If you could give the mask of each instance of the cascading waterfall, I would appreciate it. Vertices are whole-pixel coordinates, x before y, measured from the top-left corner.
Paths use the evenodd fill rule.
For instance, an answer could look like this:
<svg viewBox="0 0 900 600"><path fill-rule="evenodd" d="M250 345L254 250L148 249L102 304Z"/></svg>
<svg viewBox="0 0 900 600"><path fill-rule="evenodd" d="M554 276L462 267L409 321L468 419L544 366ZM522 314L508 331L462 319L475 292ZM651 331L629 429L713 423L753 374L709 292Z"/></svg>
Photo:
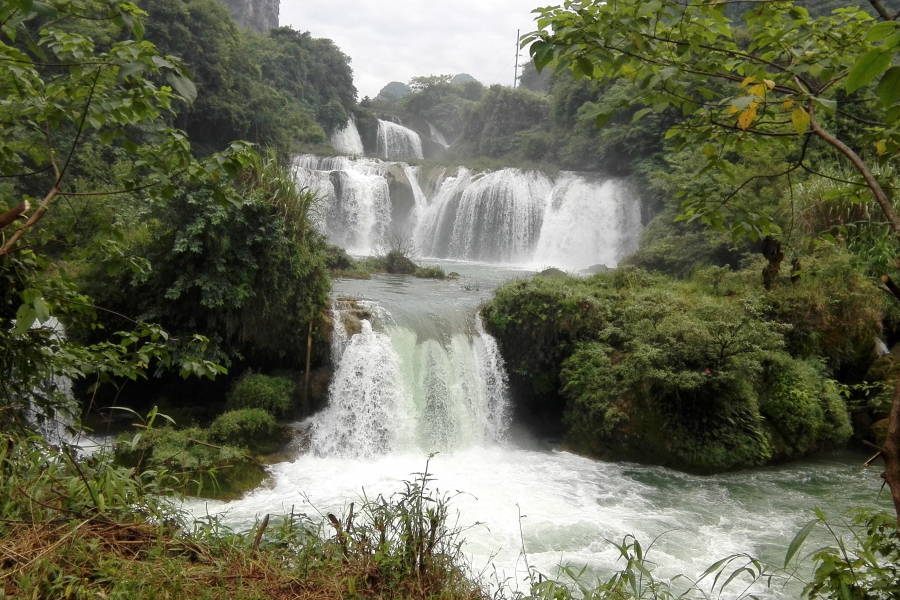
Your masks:
<svg viewBox="0 0 900 600"><path fill-rule="evenodd" d="M410 328L394 323L383 310L375 320L389 322L384 331L376 331L369 320L362 320L362 331L347 339L341 308L336 304L334 310L335 323L333 345L337 367L329 393L329 404L326 410L311 419L311 451L320 456L363 458L403 451L448 451L495 444L501 440L509 420L507 382L502 360L495 342L483 329L478 318L473 331L446 331L446 340L423 339Z"/></svg>
<svg viewBox="0 0 900 600"><path fill-rule="evenodd" d="M350 156L360 156L364 155L364 147L354 118L351 116L346 125L342 128L335 131L331 137L331 141L334 148L340 152Z"/></svg>
<svg viewBox="0 0 900 600"><path fill-rule="evenodd" d="M636 250L642 226L640 202L636 194L625 181L572 172L561 172L554 182L541 172L510 169L476 174L463 167L454 169L414 167L402 162L386 162L378 159L338 157L320 158L306 154L295 160L298 182L316 191L323 200L317 222L331 242L347 248L351 253L370 254L378 249L386 233L397 232L412 236L421 256L500 263L579 270L599 264L614 267L622 257ZM391 197L391 185L407 186L406 207Z"/></svg>
<svg viewBox="0 0 900 600"><path fill-rule="evenodd" d="M436 256L504 263L527 262L538 238L546 202L552 190L552 184L546 176L537 172L523 172L516 169L505 169L476 178L462 193L457 200L455 196L446 197L448 202L458 202L453 211L435 205L435 209L445 214L452 212L454 217L451 223L443 221L439 227L443 231L451 231L448 247L438 249Z"/></svg>
<svg viewBox="0 0 900 600"><path fill-rule="evenodd" d="M422 141L417 133L405 127L389 121L379 120L377 134L377 154L391 160L423 159Z"/></svg>
<svg viewBox="0 0 900 600"><path fill-rule="evenodd" d="M582 269L598 264L615 266L620 258L637 250L641 227L640 205L634 194L628 186L617 180L603 180L573 173L563 173L555 185L543 217L542 226L533 261L539 264Z"/></svg>
<svg viewBox="0 0 900 600"><path fill-rule="evenodd" d="M376 159L357 158L353 160L343 157L318 158L310 155L303 155L295 161L296 178L301 186L308 187L320 196L321 204L316 216L316 223L332 243L341 246L354 253L370 254L379 246L390 229L392 218L392 208L389 188L386 178L386 164Z"/></svg>

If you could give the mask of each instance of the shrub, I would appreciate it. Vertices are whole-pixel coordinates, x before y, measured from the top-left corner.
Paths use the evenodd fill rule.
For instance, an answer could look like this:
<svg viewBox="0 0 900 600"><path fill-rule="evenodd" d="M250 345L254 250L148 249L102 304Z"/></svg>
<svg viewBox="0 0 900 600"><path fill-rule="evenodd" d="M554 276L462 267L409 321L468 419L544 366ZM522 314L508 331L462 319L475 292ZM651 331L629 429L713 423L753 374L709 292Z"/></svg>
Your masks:
<svg viewBox="0 0 900 600"><path fill-rule="evenodd" d="M295 387L293 382L286 378L274 377L249 373L237 381L228 396L227 409L231 411L245 409L262 409L277 418L282 418L290 414L292 410L292 396Z"/></svg>
<svg viewBox="0 0 900 600"><path fill-rule="evenodd" d="M415 271L414 275L419 278L444 279L448 277L442 267L438 266L434 266L430 267L419 268Z"/></svg>
<svg viewBox="0 0 900 600"><path fill-rule="evenodd" d="M149 470L158 472L165 470L178 481L175 489L184 494L226 500L233 499L258 486L267 476L262 466L242 449L231 446L218 446L209 444L206 431L196 427L179 430L169 427L146 430L136 435L124 434L117 439L115 445L116 460L120 465L134 467L140 471Z"/></svg>
<svg viewBox="0 0 900 600"><path fill-rule="evenodd" d="M809 453L829 445L842 444L848 440L852 432L847 409L835 386L824 377L823 369L820 363L795 359L782 353L769 356L764 362L763 375L760 381L759 411L765 418L771 436L776 457L790 457Z"/></svg>
<svg viewBox="0 0 900 600"><path fill-rule="evenodd" d="M276 422L275 418L264 410L255 408L227 412L217 418L210 426L208 430L208 438L212 443L245 448L257 454L265 454L277 451L287 440L285 427Z"/></svg>
<svg viewBox="0 0 900 600"><path fill-rule="evenodd" d="M483 312L487 328L495 335L509 367L511 384L519 388L519 405L540 419L559 419L567 431L564 442L577 451L610 459L624 458L663 464L692 471L709 472L745 467L798 456L846 442L851 432L847 408L830 378L849 365L864 374L879 323L881 299L850 267L845 256L808 258L807 281L792 282L784 275L771 292L763 291L757 265L736 272L722 266L699 269L690 280L680 281L627 266L588 278L540 277L501 285ZM841 322L846 324L847 336L840 340ZM824 280L826 293L817 289Z"/></svg>

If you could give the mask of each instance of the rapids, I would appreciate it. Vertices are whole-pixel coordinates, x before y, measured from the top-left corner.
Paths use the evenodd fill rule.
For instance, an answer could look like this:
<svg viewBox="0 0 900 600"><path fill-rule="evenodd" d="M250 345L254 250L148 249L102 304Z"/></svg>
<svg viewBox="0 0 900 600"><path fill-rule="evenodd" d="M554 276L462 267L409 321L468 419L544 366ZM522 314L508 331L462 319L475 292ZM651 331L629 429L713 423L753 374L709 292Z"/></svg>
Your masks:
<svg viewBox="0 0 900 600"><path fill-rule="evenodd" d="M452 501L460 526L467 526L465 548L475 568L513 585L526 579L523 543L529 566L554 576L560 563L587 568L587 576L608 574L621 565L613 543L632 533L646 546L657 539L649 555L663 578L683 573L696 577L712 563L731 554L747 552L779 565L791 540L818 507L835 519L852 506L875 506L880 481L875 471L861 468L866 457L839 453L784 465L706 477L688 475L663 468L626 463L603 463L558 450L551 440L536 440L509 425L509 398L502 362L493 339L485 333L475 313L499 283L530 271L467 261L422 261L462 274L458 281L423 280L405 276L377 275L370 280L336 280L334 295L355 297L374 316L355 337L336 327L334 352L336 365L329 407L304 423L311 428L311 448L290 461L269 466L271 482L232 503L192 500L185 506L197 516L224 512L225 521L238 529L248 529L266 514L339 512L362 497L393 493L425 467L429 453L437 452L428 466L440 491L461 493ZM764 596L781 597L785 592L769 591Z"/></svg>

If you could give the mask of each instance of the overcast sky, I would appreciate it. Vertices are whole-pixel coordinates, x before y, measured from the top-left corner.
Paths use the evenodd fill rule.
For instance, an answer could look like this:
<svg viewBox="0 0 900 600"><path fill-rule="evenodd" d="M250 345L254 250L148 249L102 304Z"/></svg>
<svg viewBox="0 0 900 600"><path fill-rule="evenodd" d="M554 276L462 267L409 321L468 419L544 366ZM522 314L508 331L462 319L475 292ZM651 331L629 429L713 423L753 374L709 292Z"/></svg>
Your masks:
<svg viewBox="0 0 900 600"><path fill-rule="evenodd" d="M355 82L361 100L365 96L373 97L390 81L408 82L412 76L469 73L483 83L513 85L516 30L521 29L523 34L535 29L533 8L562 3L542 0L281 0L280 25L311 32L313 36L332 39L352 60ZM521 52L527 61L527 49Z"/></svg>

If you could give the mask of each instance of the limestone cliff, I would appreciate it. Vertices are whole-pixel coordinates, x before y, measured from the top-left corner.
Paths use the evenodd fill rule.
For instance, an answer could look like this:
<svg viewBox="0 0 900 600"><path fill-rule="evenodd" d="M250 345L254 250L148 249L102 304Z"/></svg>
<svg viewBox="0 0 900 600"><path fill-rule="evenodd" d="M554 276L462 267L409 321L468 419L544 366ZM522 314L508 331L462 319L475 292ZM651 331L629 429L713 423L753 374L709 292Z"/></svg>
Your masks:
<svg viewBox="0 0 900 600"><path fill-rule="evenodd" d="M271 29L279 26L279 18L280 0L220 0L228 9L233 19L242 27L254 30L260 33L266 33Z"/></svg>

